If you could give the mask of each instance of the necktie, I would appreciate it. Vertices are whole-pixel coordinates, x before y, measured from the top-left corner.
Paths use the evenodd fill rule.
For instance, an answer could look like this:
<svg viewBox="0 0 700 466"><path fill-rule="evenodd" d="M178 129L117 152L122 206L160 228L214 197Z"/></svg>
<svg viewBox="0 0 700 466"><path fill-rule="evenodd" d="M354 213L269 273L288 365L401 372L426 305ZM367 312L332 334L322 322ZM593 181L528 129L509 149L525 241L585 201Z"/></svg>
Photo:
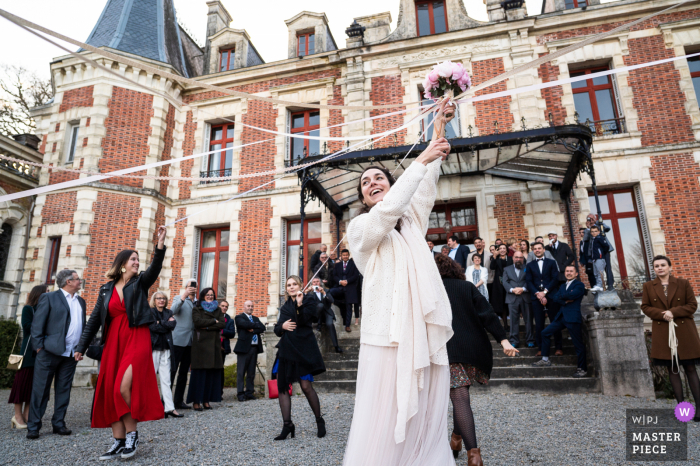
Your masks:
<svg viewBox="0 0 700 466"><path fill-rule="evenodd" d="M343 270L345 271L347 266L347 262L344 262L343 265Z"/></svg>
<svg viewBox="0 0 700 466"><path fill-rule="evenodd" d="M258 343L258 335L256 334L254 334L251 342L254 346L255 345ZM251 323L255 322L254 321L251 315L247 314L246 314L248 317Z"/></svg>

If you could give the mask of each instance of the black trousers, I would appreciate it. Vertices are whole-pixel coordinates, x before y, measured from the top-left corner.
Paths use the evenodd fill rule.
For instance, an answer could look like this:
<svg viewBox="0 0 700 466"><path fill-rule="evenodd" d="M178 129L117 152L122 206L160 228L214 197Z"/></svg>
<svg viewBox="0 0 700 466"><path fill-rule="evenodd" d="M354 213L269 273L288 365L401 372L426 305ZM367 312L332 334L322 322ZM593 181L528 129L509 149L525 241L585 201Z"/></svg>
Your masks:
<svg viewBox="0 0 700 466"><path fill-rule="evenodd" d="M237 394L238 398L253 396L254 392L254 382L256 366L257 362L258 350L257 346L251 345L250 350L246 353L243 354L237 353Z"/></svg>
<svg viewBox="0 0 700 466"><path fill-rule="evenodd" d="M560 318L551 323L542 333L542 342L544 346L542 348L542 356L548 357L550 348L550 339L552 335L557 333L561 334L561 330L568 328L577 356L578 362L577 366L587 372L586 355L586 350L582 335L582 323L572 323L564 322L563 317Z"/></svg>
<svg viewBox="0 0 700 466"><path fill-rule="evenodd" d="M341 301L345 302L345 313L341 312L343 319L343 323L344 327L350 327L352 323L353 305L355 312L355 317L358 318L360 317L359 303L348 303L345 297L344 287L335 287L330 290L331 294L336 301Z"/></svg>
<svg viewBox="0 0 700 466"><path fill-rule="evenodd" d="M590 285L590 287L594 287L596 283L596 278L595 273L593 269L593 263L589 262L585 264L585 269Z"/></svg>
<svg viewBox="0 0 700 466"><path fill-rule="evenodd" d="M339 346L337 335L334 323L334 315L329 313L324 310L321 316L321 322L319 322L319 331L321 326L325 325L329 333L331 339L332 345L336 348L340 347Z"/></svg>
<svg viewBox="0 0 700 466"><path fill-rule="evenodd" d="M171 388L175 384L176 374L177 372L177 381L173 395L173 403L176 408L183 403L187 382L187 378L191 362L191 346L184 347L173 345L173 350L171 356Z"/></svg>
<svg viewBox="0 0 700 466"><path fill-rule="evenodd" d="M29 431L39 431L42 426L42 418L46 410L49 399L52 382L54 383L54 412L51 422L53 427L59 428L65 426L64 418L69 404L72 385L77 363L73 357L58 356L45 350L41 350L36 357L29 415L27 425Z"/></svg>
<svg viewBox="0 0 700 466"><path fill-rule="evenodd" d="M548 308L546 309L533 294L533 298L531 304L535 320L535 342L542 352L544 351L543 344L542 335L545 325L545 316L549 317L550 322L553 322L556 315L556 312L551 307L551 300L548 300ZM557 349L562 349L562 337L561 330L559 330L554 333L555 347Z"/></svg>

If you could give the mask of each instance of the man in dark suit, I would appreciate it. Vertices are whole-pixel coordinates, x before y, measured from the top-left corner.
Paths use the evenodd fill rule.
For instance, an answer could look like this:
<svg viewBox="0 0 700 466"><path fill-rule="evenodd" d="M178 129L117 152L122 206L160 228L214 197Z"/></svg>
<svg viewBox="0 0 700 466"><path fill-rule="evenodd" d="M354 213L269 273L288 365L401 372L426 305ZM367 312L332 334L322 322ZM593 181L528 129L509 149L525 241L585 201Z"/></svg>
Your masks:
<svg viewBox="0 0 700 466"><path fill-rule="evenodd" d="M359 294L357 289L357 285L360 277L359 271L350 256L349 250L343 249L341 252L341 260L335 264L333 275L335 286L329 291L335 300L344 301L346 309L343 317L343 321L346 332L351 332L351 326L353 306L355 306L356 317L359 317Z"/></svg>
<svg viewBox="0 0 700 466"><path fill-rule="evenodd" d="M537 355L540 356L543 350L542 345L541 333L544 328L545 313L553 322L554 310L545 308L547 302L546 298L547 294L556 292L558 288L558 270L556 261L544 257L545 250L543 243L535 243L532 248L536 259L526 265L526 278L527 286L530 291L532 299L531 303L535 319L535 337L536 343L540 350ZM555 333L556 355L561 355L562 341L561 331Z"/></svg>
<svg viewBox="0 0 700 466"><path fill-rule="evenodd" d="M463 270L467 270L467 260L470 252L470 248L464 245L460 245L458 241L458 237L456 235L452 235L447 239L447 244L450 249L449 256L451 258L462 266Z"/></svg>
<svg viewBox="0 0 700 466"><path fill-rule="evenodd" d="M70 270L62 270L56 274L56 284L59 290L42 295L37 305L31 331L31 345L37 352L35 363L29 415L27 426L27 439L37 439L42 425L42 419L49 401L51 384L54 383L55 408L52 419L53 433L63 435L71 435L71 430L67 429L64 419L69 404L72 385L77 363L74 354L74 348L78 345L86 320L86 304L84 299L77 295L81 285L77 272Z"/></svg>
<svg viewBox="0 0 700 466"><path fill-rule="evenodd" d="M307 293L313 297L317 303L319 322L318 327L320 331L323 325L325 325L329 333L333 345L337 353L341 353L343 352L339 345L334 323L336 318L335 313L332 308L334 301L333 297L329 292L327 293L322 284L320 278L314 277Z"/></svg>
<svg viewBox="0 0 700 466"><path fill-rule="evenodd" d="M237 397L239 401L254 400L254 380L258 354L264 352L261 335L266 329L265 325L261 323L258 317L253 316L254 303L250 300L246 300L244 304L242 313L238 314L235 319L235 322L238 333L238 339L233 351L237 356Z"/></svg>
<svg viewBox="0 0 700 466"><path fill-rule="evenodd" d="M539 367L552 365L549 359L549 345L551 336L567 327L575 348L578 360L578 367L573 376L578 378L586 376L587 372L585 345L583 341L582 332L581 302L586 292L584 284L577 279L578 273L577 267L573 264L566 267L565 272L566 282L547 301L557 301L560 305L560 309L553 321L542 333L542 359L532 365Z"/></svg>
<svg viewBox="0 0 700 466"><path fill-rule="evenodd" d="M311 257L309 261L309 270L314 270L317 266L321 260L320 258L322 253L323 254L327 253L327 245L323 244L321 244L319 248Z"/></svg>
<svg viewBox="0 0 700 466"><path fill-rule="evenodd" d="M569 265L573 264L575 260L575 256L568 244L559 242L557 233L552 231L548 235L550 244L544 248L549 251L555 261L557 262L559 271L558 278L560 284L566 282L565 273L565 268Z"/></svg>
<svg viewBox="0 0 700 466"><path fill-rule="evenodd" d="M440 254L434 251L434 243L428 239L427 244L431 253L433 254L433 258L434 258Z"/></svg>
<svg viewBox="0 0 700 466"><path fill-rule="evenodd" d="M520 344L519 334L519 328L520 314L522 314L525 324L527 347L534 347L535 343L534 333L532 328L531 297L528 289L526 280L525 259L522 252L516 251L513 256L513 265L506 267L503 274L503 286L506 291L506 304L508 305L510 318L510 342L516 349Z"/></svg>
<svg viewBox="0 0 700 466"><path fill-rule="evenodd" d="M314 268L311 269L312 276L320 277L324 287L328 287L332 286L333 280L332 281L333 268L334 264L333 260L328 257L327 253L321 253L320 259Z"/></svg>

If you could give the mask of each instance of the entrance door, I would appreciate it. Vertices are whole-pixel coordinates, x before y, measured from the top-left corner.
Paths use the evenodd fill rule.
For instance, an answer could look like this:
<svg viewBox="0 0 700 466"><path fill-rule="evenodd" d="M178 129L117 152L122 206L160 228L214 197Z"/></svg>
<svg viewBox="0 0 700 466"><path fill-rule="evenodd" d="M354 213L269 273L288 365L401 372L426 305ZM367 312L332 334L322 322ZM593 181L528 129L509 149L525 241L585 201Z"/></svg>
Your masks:
<svg viewBox="0 0 700 466"><path fill-rule="evenodd" d="M435 246L434 252L440 252L442 247L447 244L447 240L450 236L455 235L459 238L460 244L469 245L473 244L474 240L478 235L478 229L476 211L476 206L474 202L467 203L447 204L435 206L430 215L427 235L427 239L433 242Z"/></svg>

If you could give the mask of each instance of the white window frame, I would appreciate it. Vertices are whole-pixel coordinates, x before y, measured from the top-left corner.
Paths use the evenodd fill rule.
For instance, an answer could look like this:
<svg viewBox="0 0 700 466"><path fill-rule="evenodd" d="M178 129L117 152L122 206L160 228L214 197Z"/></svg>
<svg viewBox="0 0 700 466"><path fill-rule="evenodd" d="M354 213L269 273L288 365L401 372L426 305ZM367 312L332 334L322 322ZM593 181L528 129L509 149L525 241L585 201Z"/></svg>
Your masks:
<svg viewBox="0 0 700 466"><path fill-rule="evenodd" d="M69 123L67 131L68 138L66 148L66 159L65 163L70 164L74 162L75 158L75 153L78 147L79 131L80 127L78 122L74 123Z"/></svg>

